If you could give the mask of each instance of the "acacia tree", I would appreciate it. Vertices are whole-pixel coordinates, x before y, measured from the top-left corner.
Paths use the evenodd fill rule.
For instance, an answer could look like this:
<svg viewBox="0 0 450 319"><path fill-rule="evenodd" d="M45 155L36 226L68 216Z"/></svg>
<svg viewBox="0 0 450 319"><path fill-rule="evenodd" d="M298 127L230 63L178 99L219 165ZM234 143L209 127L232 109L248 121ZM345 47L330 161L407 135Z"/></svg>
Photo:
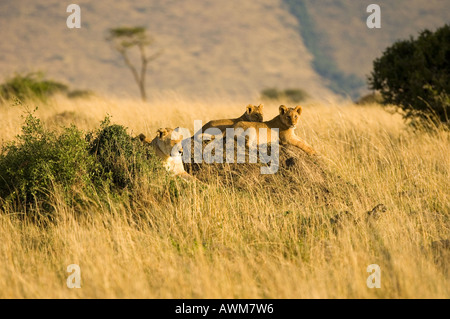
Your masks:
<svg viewBox="0 0 450 319"><path fill-rule="evenodd" d="M380 92L385 104L394 104L404 111L404 116L414 123L415 119L431 119L450 126L450 25L445 25L434 32L427 30L421 32L417 39L411 38L407 40L398 41L386 49L382 56L374 61L372 73L368 80L370 88Z"/></svg>
<svg viewBox="0 0 450 319"><path fill-rule="evenodd" d="M108 35L107 40L112 43L114 49L120 53L126 65L131 71L136 82L139 88L142 100L146 101L145 77L148 64L150 62L157 58L161 53L161 51L149 56L146 52L146 47L153 45L154 39L146 33L146 27L118 27L116 28L112 28L108 30ZM137 48L141 62L139 72L138 67L133 64L128 54L130 49Z"/></svg>

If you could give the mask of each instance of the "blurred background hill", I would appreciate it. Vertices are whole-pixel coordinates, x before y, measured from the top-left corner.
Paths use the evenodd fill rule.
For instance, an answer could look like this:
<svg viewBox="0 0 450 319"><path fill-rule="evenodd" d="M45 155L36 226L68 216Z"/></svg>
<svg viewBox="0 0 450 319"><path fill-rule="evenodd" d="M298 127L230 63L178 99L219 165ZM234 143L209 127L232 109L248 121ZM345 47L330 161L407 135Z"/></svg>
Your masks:
<svg viewBox="0 0 450 319"><path fill-rule="evenodd" d="M425 28L434 29L448 21L449 1L429 0L376 1L381 7L382 29L370 29L366 28L366 6L374 1L328 0L266 0L256 1L170 0L104 1L76 1L81 8L81 29L68 29L66 25L68 3L54 0L34 1L0 1L0 82L15 72L45 71L48 76L76 88L89 89L107 94L137 97L139 93L131 74L118 55L105 40L108 28L120 26L145 26L156 41L152 48L156 51L163 50L163 54L150 64L147 79L147 93L174 91L187 96L231 96L253 98L266 88L301 88L314 97L326 97L337 93L355 98L366 92L365 76L370 73L373 59L380 56L384 49L398 39L406 38Z"/></svg>

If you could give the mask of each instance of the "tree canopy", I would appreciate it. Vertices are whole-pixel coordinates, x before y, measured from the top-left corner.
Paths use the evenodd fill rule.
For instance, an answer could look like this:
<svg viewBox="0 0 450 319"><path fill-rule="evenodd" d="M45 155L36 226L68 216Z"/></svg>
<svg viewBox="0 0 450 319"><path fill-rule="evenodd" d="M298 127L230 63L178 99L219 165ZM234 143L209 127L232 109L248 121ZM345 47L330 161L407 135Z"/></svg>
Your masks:
<svg viewBox="0 0 450 319"><path fill-rule="evenodd" d="M394 104L404 111L404 116L410 120L429 118L437 122L449 124L450 90L450 25L445 25L434 32L427 30L422 31L416 40L412 37L407 40L398 41L386 49L381 57L376 59L373 64L373 70L368 79L369 87L380 92L385 104Z"/></svg>

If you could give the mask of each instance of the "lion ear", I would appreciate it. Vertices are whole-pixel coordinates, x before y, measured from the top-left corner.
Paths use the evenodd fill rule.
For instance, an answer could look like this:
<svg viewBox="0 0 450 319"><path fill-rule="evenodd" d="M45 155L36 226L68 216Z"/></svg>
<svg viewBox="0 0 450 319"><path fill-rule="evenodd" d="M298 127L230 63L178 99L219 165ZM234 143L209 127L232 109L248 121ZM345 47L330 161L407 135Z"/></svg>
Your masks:
<svg viewBox="0 0 450 319"><path fill-rule="evenodd" d="M293 110L298 113L299 116L302 112L302 107L299 105Z"/></svg>
<svg viewBox="0 0 450 319"><path fill-rule="evenodd" d="M248 106L247 104L246 110L247 114L250 114L252 111L254 106L250 104Z"/></svg>
<svg viewBox="0 0 450 319"><path fill-rule="evenodd" d="M280 105L279 109L279 113L282 115L286 113L288 110L288 108L284 105Z"/></svg>
<svg viewBox="0 0 450 319"><path fill-rule="evenodd" d="M263 109L263 104L259 104L258 108L261 110Z"/></svg>
<svg viewBox="0 0 450 319"><path fill-rule="evenodd" d="M168 133L167 129L163 128L161 128L157 130L157 135L158 133L159 138L161 138L167 135Z"/></svg>
<svg viewBox="0 0 450 319"><path fill-rule="evenodd" d="M138 136L141 142L143 142L145 140L146 136L142 133Z"/></svg>

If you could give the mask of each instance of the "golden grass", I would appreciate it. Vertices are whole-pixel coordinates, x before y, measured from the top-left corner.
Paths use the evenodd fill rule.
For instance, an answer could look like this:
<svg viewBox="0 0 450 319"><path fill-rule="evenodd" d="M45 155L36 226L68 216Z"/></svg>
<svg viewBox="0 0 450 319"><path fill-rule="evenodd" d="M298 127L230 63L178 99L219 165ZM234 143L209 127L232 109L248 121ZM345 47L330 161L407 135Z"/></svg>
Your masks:
<svg viewBox="0 0 450 319"><path fill-rule="evenodd" d="M320 154L333 172L359 188L359 194L347 194L347 201L336 200L320 206L310 198L289 195L289 188L283 201L276 200L262 190L242 192L232 188L222 188L214 182L206 190L191 184L177 201L157 201L145 192L148 186L143 183L138 206L112 198L109 205L92 202L84 214L78 214L54 192L57 222L46 226L17 219L12 211L0 212L0 298L449 298L448 248L432 249L432 242L449 238L450 145L448 132L415 133L407 129L399 116L387 113L380 106L324 105L311 102L304 105L301 124L297 130ZM107 113L111 114L113 122L127 126L134 136L142 132L152 136L157 128L181 126L193 130L193 119L209 120L213 118L240 116L249 101L190 101L174 95L157 98L148 103L131 100L96 98L85 100L71 100L57 98L39 108L37 115L54 128L69 116L82 129L93 129ZM21 121L19 108L6 104L0 106L1 141L8 141L20 132ZM82 289L68 289L66 284L68 264L77 264L81 266ZM366 267L377 263L381 269L381 289L368 289ZM382 202L388 210L378 219L366 221L366 212ZM336 214L348 210L357 218L357 222L349 220L336 225L330 221ZM265 105L266 120L277 114L277 104ZM68 111L56 122L52 120L53 115Z"/></svg>

